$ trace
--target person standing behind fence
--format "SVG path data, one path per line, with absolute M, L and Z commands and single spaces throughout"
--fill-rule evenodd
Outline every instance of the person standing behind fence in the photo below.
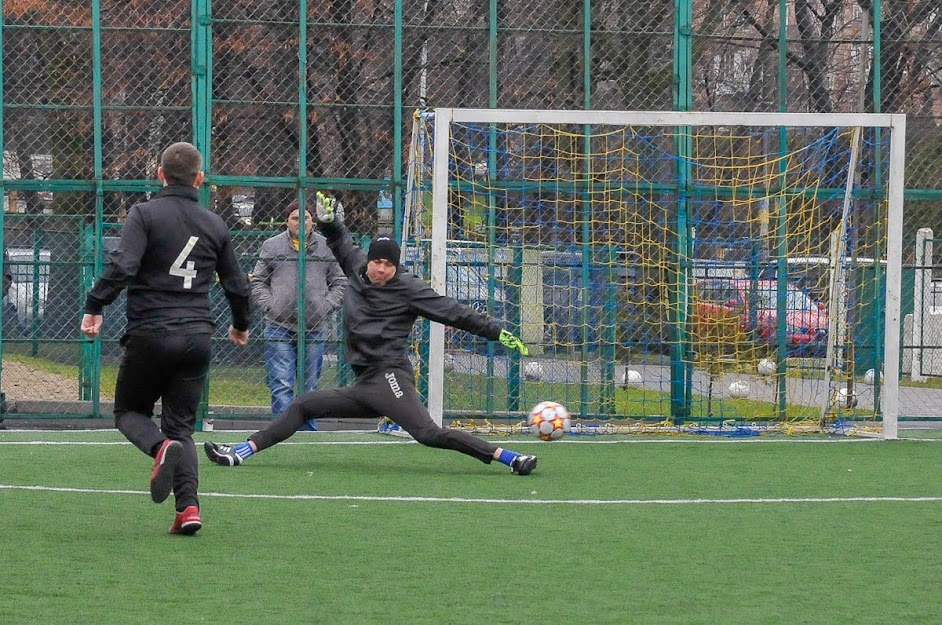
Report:
M 3 329 L 5 337 L 10 338 L 8 331 L 17 328 L 18 322 L 18 312 L 15 304 L 13 295 L 10 293 L 13 282 L 13 276 L 10 257 L 8 251 L 4 249 L 3 254 L 3 284 L 2 288 L 3 308 Z
M 10 264 L 11 263 L 8 251 L 4 249 L 3 254 L 3 263 L 4 267 L 3 272 L 3 276 L 2 295 L 4 298 L 8 297 L 11 286 L 12 286 L 13 280 L 12 270 Z
M 201 155 L 193 145 L 181 142 L 170 146 L 163 152 L 157 174 L 164 187 L 147 202 L 134 205 L 129 211 L 116 249 L 85 301 L 81 330 L 88 337 L 98 337 L 103 321 L 102 311 L 127 287 L 127 325 L 120 342 L 124 349 L 116 381 L 114 411 L 116 426 L 138 449 L 155 459 L 150 482 L 151 499 L 159 504 L 174 492 L 177 512 L 168 533 L 192 535 L 202 527 L 198 496 L 198 459 L 192 435 L 210 360 L 214 325 L 208 293 L 217 276 L 228 300 L 233 320 L 227 333 L 232 344 L 247 345 L 250 317 L 250 286 L 240 266 L 224 220 L 199 205 L 196 192 L 204 180 Z M 157 399 L 163 404 L 159 427 L 151 420 Z
M 298 322 L 300 259 L 300 202 L 296 199 L 287 206 L 287 231 L 264 241 L 251 279 L 252 295 L 256 306 L 263 311 L 267 380 L 271 393 L 271 409 L 274 416 L 283 413 L 294 399 L 298 354 L 299 325 L 303 326 L 305 334 L 305 378 L 302 391 L 311 391 L 317 388 L 323 362 L 326 331 L 342 301 L 347 280 L 322 235 L 314 232 L 312 214 L 306 209 L 304 218 L 306 251 L 305 278 L 305 320 L 302 325 Z M 317 420 L 313 419 L 302 425 L 301 430 L 317 430 Z

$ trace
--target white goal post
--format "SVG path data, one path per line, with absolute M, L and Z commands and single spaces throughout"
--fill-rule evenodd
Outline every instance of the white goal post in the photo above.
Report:
M 874 201 L 884 212 L 880 242 L 877 246 L 883 255 L 876 263 L 885 268 L 885 292 L 883 296 L 882 342 L 883 368 L 875 375 L 882 377 L 876 409 L 881 419 L 880 436 L 891 440 L 897 437 L 899 409 L 899 386 L 901 307 L 903 202 L 906 116 L 901 114 L 844 114 L 720 112 L 592 111 L 438 108 L 434 110 L 434 142 L 430 145 L 431 163 L 426 162 L 421 165 L 430 169 L 431 181 L 431 228 L 427 243 L 430 260 L 428 277 L 433 288 L 440 293 L 448 293 L 449 238 L 455 238 L 448 221 L 453 208 L 456 180 L 456 166 L 454 156 L 454 130 L 457 125 L 473 125 L 485 128 L 500 128 L 509 135 L 518 127 L 529 125 L 544 125 L 552 127 L 585 128 L 586 136 L 598 128 L 658 129 L 673 140 L 685 142 L 683 129 L 712 128 L 726 133 L 727 129 L 756 128 L 785 130 L 800 129 L 868 129 L 880 138 L 880 145 L 875 148 L 885 166 L 877 163 L 881 197 Z M 440 425 L 447 416 L 446 404 L 446 334 L 444 326 L 432 322 L 429 335 L 428 384 L 428 407 L 435 421 Z M 672 397 L 690 397 L 692 386 L 706 379 L 699 369 L 707 370 L 706 366 L 672 362 L 663 366 L 665 370 L 675 367 L 684 374 L 686 386 L 673 380 L 666 392 Z M 680 319 L 687 324 L 697 314 L 690 298 L 695 276 L 699 270 L 695 267 L 679 282 Z M 785 355 L 781 355 L 778 380 L 768 382 L 773 405 L 778 400 L 784 415 L 786 384 L 793 384 L 785 374 Z M 847 208 L 855 184 L 848 182 L 857 172 L 844 171 L 840 198 L 828 198 L 844 205 L 844 214 L 839 217 L 842 228 L 848 222 Z M 483 175 L 493 181 L 499 176 L 498 172 L 487 172 L 486 161 L 479 164 L 475 160 L 465 183 L 471 187 L 486 184 L 478 179 Z M 714 399 L 714 379 L 727 380 L 733 368 L 726 368 L 715 375 L 712 369 L 709 374 L 709 398 Z M 832 318 L 827 338 L 829 357 L 834 349 L 833 344 L 838 337 Z M 742 189 L 770 186 L 768 181 L 751 179 L 742 183 Z M 783 338 L 786 330 L 779 330 L 777 338 L 773 330 L 768 342 L 774 346 L 776 340 L 782 345 L 791 338 Z M 837 317 L 836 294 L 832 293 L 827 309 L 833 317 Z M 677 158 L 678 176 L 684 177 L 684 168 L 696 166 Z M 741 349 L 735 356 L 742 362 L 756 362 L 754 351 L 747 358 Z M 832 276 L 841 273 L 836 264 L 848 261 L 838 258 L 830 260 Z M 583 380 L 599 375 L 591 367 L 583 366 Z M 591 331 L 601 334 L 606 328 L 596 320 L 585 325 L 595 324 Z M 590 236 L 588 226 L 584 233 L 572 235 L 581 241 Z M 509 249 L 519 244 L 508 239 L 499 245 Z M 821 412 L 821 397 L 812 402 L 814 410 Z M 608 206 L 616 203 L 610 193 L 603 196 Z M 724 134 L 717 133 L 717 141 L 735 141 Z M 856 254 L 854 250 L 845 250 L 846 244 L 842 239 L 840 253 Z M 735 179 L 738 174 L 724 164 L 728 176 Z M 739 236 L 737 241 L 745 250 L 747 237 Z M 716 201 L 718 211 L 722 210 L 722 204 L 731 202 L 724 198 L 723 202 Z M 696 250 L 696 241 L 681 243 Z M 570 404 L 574 418 L 578 418 L 579 410 Z M 767 157 L 761 164 L 767 168 L 773 161 Z M 492 163 L 499 157 L 489 154 L 485 157 Z M 587 349 L 598 349 L 595 345 L 581 347 L 585 355 Z M 714 361 L 725 367 L 725 356 Z M 586 191 L 587 205 L 595 198 Z M 832 404 L 837 391 L 829 389 Z M 504 185 L 517 184 L 517 180 L 505 180 Z M 755 285 L 761 279 L 754 275 L 750 278 Z M 855 144 L 853 160 L 856 168 L 857 148 Z M 602 385 L 607 375 L 602 364 Z M 611 147 L 613 154 L 624 146 Z M 696 251 L 691 251 L 691 258 L 699 258 Z M 831 367 L 826 374 L 830 383 Z M 768 214 L 763 227 L 768 228 Z M 707 390 L 702 390 L 703 398 L 707 397 Z M 588 302 L 588 290 L 586 297 L 579 301 Z M 730 194 L 736 200 L 736 190 Z M 780 292 L 786 287 L 780 282 Z M 786 296 L 779 293 L 780 302 Z M 552 183 L 559 184 L 561 176 Z M 784 260 L 777 266 L 784 267 Z M 581 330 L 585 338 L 587 330 Z M 573 348 L 577 356 L 579 348 Z M 853 375 L 853 364 L 849 375 Z

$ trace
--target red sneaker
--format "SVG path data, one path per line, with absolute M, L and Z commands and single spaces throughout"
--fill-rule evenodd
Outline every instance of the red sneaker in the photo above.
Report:
M 182 443 L 178 441 L 167 439 L 160 447 L 155 457 L 155 461 L 150 484 L 151 498 L 156 503 L 160 503 L 167 499 L 172 490 L 174 472 L 182 457 L 184 449 Z
M 195 506 L 188 506 L 184 511 L 176 513 L 174 522 L 167 532 L 170 534 L 192 535 L 202 528 L 202 522 L 199 513 L 199 509 Z

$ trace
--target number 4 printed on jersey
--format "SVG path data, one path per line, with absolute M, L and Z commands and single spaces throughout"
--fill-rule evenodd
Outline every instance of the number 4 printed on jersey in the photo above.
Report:
M 183 289 L 191 289 L 193 280 L 197 275 L 194 262 L 185 260 L 192 251 L 199 239 L 197 236 L 191 236 L 169 270 L 169 275 L 184 277 Z

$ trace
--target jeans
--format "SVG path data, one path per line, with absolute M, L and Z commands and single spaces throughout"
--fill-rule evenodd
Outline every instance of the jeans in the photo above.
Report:
M 264 350 L 267 369 L 267 379 L 271 394 L 272 414 L 278 415 L 285 411 L 294 399 L 294 391 L 297 369 L 297 332 L 273 325 L 266 325 L 264 329 L 265 346 Z M 313 390 L 317 388 L 323 361 L 324 350 L 323 333 L 316 331 L 307 332 L 305 375 L 305 384 L 302 392 Z M 304 430 L 317 430 L 317 419 L 312 419 L 299 429 Z

